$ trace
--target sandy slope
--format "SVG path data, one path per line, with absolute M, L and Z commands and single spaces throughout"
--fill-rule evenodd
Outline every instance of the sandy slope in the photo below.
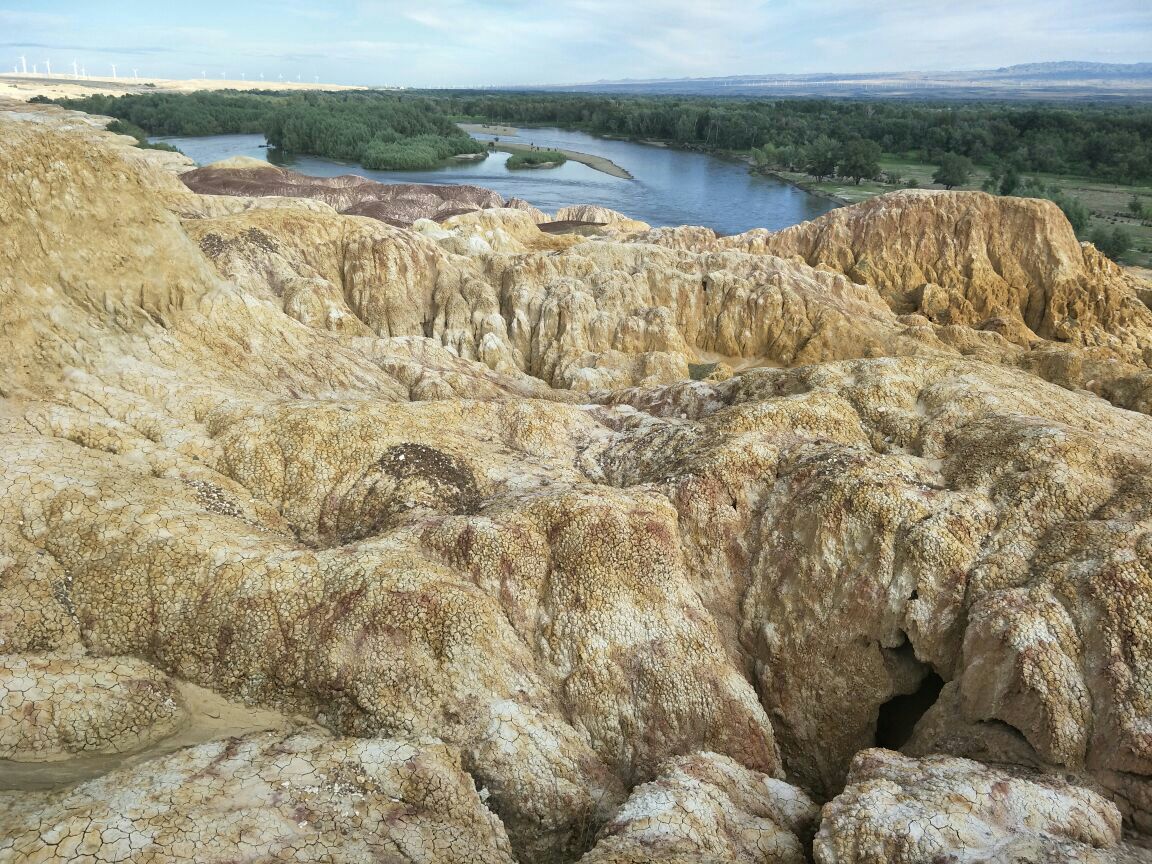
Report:
M 118 80 L 91 78 L 79 82 L 64 74 L 50 77 L 0 73 L 0 96 L 26 101 L 39 94 L 53 98 L 72 98 L 100 94 L 118 95 L 148 92 L 191 92 L 205 90 L 242 90 L 265 87 L 281 90 L 324 90 L 329 91 L 367 88 L 355 86 L 308 82 L 196 79 L 184 80 L 149 78 L 136 81 L 123 77 Z

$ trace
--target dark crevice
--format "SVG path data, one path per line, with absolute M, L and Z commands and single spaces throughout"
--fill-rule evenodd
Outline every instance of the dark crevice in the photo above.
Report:
M 898 751 L 911 737 L 917 723 L 937 700 L 945 682 L 936 672 L 929 672 L 921 682 L 917 690 L 912 693 L 895 696 L 880 707 L 876 728 L 875 740 L 876 746 Z

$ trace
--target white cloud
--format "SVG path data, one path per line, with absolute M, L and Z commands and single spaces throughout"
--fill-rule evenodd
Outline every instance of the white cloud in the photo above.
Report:
M 171 57 L 169 74 L 198 73 L 202 65 L 264 67 L 269 74 L 316 74 L 333 81 L 439 86 L 496 84 L 563 83 L 616 78 L 693 77 L 781 72 L 845 72 L 976 68 L 1055 59 L 1131 61 L 1152 59 L 1152 2 L 1140 0 L 968 0 L 746 0 L 571 0 L 546 5 L 534 0 L 337 0 L 324 4 L 287 0 L 283 3 L 235 4 L 233 0 L 201 0 L 200 17 L 209 27 L 182 27 L 186 14 L 159 4 L 145 22 L 131 18 L 122 5 L 103 0 L 76 4 L 58 0 L 37 0 L 35 11 L 0 9 L 0 28 L 14 43 L 63 46 L 84 43 L 113 61 L 115 53 L 154 53 L 156 65 Z

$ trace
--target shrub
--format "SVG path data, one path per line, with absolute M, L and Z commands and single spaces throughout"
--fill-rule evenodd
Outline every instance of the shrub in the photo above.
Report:
M 147 137 L 146 131 L 134 124 L 123 120 L 116 119 L 109 123 L 105 128 L 109 131 L 118 134 L 131 136 L 139 141 L 144 141 Z
M 1120 227 L 1114 228 L 1110 231 L 1102 227 L 1097 227 L 1091 232 L 1089 239 L 1099 251 L 1114 261 L 1118 261 L 1132 247 L 1132 238 L 1128 231 Z
M 150 142 L 145 140 L 137 142 L 137 146 L 143 149 L 150 149 L 169 152 L 182 153 L 180 149 L 166 142 L 159 141 L 155 142 Z
M 951 189 L 955 186 L 961 186 L 968 182 L 973 170 L 973 163 L 968 157 L 953 153 L 947 153 L 941 158 L 940 165 L 933 175 L 932 180 L 936 184 L 944 185 L 946 189 Z
M 484 153 L 484 144 L 462 135 L 447 137 L 432 135 L 421 135 L 399 140 L 377 139 L 367 145 L 360 160 L 364 167 L 375 170 L 425 170 L 437 167 L 450 157 L 464 153 Z
M 539 167 L 543 165 L 560 165 L 567 161 L 567 157 L 559 151 L 546 150 L 523 153 L 516 153 L 507 160 L 506 167 L 510 169 L 529 168 Z

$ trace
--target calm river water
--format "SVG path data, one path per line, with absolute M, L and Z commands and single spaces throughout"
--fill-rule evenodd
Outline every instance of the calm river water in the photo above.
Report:
M 725 234 L 761 227 L 775 230 L 817 217 L 833 208 L 833 203 L 767 177 L 750 174 L 745 164 L 696 153 L 595 137 L 584 133 L 552 128 L 520 129 L 520 137 L 502 136 L 503 141 L 532 143 L 604 156 L 632 173 L 634 180 L 619 179 L 571 161 L 555 169 L 510 171 L 504 166 L 509 154 L 494 153 L 479 163 L 461 163 L 430 171 L 411 172 L 373 171 L 349 164 L 302 156 L 281 159 L 265 147 L 262 135 L 232 135 L 191 138 L 164 138 L 201 165 L 240 154 L 282 164 L 307 175 L 326 176 L 353 173 L 386 183 L 467 183 L 491 188 L 507 198 L 520 197 L 549 212 L 571 204 L 594 204 L 614 209 L 656 226 L 703 225 Z

